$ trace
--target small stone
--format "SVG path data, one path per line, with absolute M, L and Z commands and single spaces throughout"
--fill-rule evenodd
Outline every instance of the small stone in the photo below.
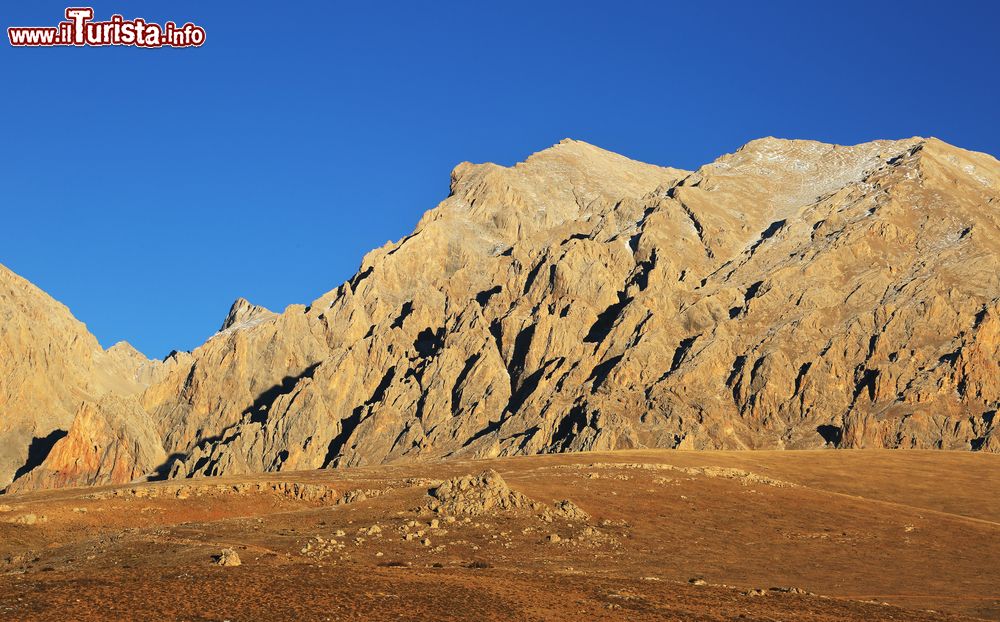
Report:
M 236 551 L 230 548 L 228 548 L 223 550 L 216 558 L 216 564 L 220 566 L 229 567 L 241 566 L 241 561 Z
M 28 526 L 46 522 L 47 518 L 44 516 L 38 516 L 32 513 L 28 513 L 19 516 L 12 520 L 14 523 Z

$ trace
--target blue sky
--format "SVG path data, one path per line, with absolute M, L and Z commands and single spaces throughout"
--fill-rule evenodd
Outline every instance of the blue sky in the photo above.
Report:
M 116 12 L 153 21 L 195 22 L 207 29 L 207 45 L 198 49 L 73 48 L 27 49 L 0 45 L 2 148 L 0 155 L 0 261 L 68 305 L 106 346 L 124 338 L 152 357 L 195 347 L 215 330 L 238 295 L 278 311 L 292 303 L 306 303 L 351 277 L 365 251 L 410 232 L 422 213 L 446 196 L 450 169 L 461 160 L 513 163 L 565 137 L 581 139 L 641 160 L 692 169 L 765 134 L 851 144 L 877 138 L 934 135 L 965 148 L 1000 154 L 999 10 L 993 2 L 864 2 L 751 2 L 683 3 L 651 2 L 504 2 L 500 8 L 472 2 L 154 2 L 92 2 L 98 20 Z M 0 26 L 55 25 L 67 4 L 37 0 L 3 4 Z

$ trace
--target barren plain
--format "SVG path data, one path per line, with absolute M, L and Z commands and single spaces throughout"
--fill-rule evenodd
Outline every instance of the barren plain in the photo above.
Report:
M 1000 498 L 1000 462 L 996 455 L 966 452 L 864 450 L 744 452 L 634 450 L 304 471 L 45 491 L 0 496 L 0 620 L 487 620 L 1000 620 Z

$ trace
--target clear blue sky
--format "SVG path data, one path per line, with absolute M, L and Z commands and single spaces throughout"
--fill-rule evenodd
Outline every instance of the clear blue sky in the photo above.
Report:
M 813 2 L 505 2 L 497 9 L 478 2 L 232 2 L 228 1 L 91 2 L 99 20 L 117 12 L 154 21 L 193 21 L 207 28 L 207 44 L 199 49 L 69 48 L 17 49 L 1 44 L 0 261 L 66 303 L 106 346 L 124 338 L 152 357 L 197 346 L 218 327 L 233 299 L 241 295 L 276 310 L 311 300 L 350 277 L 365 251 L 409 233 L 422 213 L 446 196 L 450 169 L 460 160 L 512 163 L 565 137 L 578 138 L 644 161 L 693 168 L 764 134 L 851 144 L 877 138 L 934 135 L 966 148 L 1000 154 L 1000 35 L 1000 10 L 995 2 L 830 2 L 818 7 Z M 1 25 L 54 25 L 61 17 L 65 2 L 4 2 Z

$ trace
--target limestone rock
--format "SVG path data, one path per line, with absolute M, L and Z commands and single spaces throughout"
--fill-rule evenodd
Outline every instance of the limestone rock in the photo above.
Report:
M 159 362 L 150 361 L 123 342 L 105 352 L 83 324 L 74 318 L 67 308 L 24 279 L 0 264 L 0 490 L 38 464 L 55 442 L 66 434 L 81 403 L 94 402 L 109 393 L 124 395 L 138 394 L 157 377 Z
M 182 454 L 174 475 L 214 474 L 433 459 L 652 446 L 688 448 L 932 447 L 991 450 L 1000 386 L 998 370 L 1000 167 L 991 156 L 963 151 L 931 138 L 842 147 L 806 141 L 759 140 L 692 173 L 637 163 L 580 142 L 566 141 L 512 168 L 464 163 L 453 171 L 450 196 L 422 219 L 413 235 L 369 253 L 355 278 L 305 307 L 294 307 L 237 332 L 214 337 L 145 394 L 144 403 L 164 425 L 168 452 Z
M 577 141 L 564 141 L 512 167 L 463 163 L 452 171 L 449 197 L 423 217 L 411 235 L 366 254 L 355 277 L 305 306 L 294 304 L 278 315 L 238 300 L 218 333 L 192 352 L 172 355 L 151 373 L 124 364 L 125 352 L 111 354 L 133 388 L 151 382 L 140 398 L 168 457 L 163 473 L 177 477 L 570 451 L 649 447 L 720 449 L 859 447 L 930 448 L 998 451 L 995 416 L 1000 402 L 1000 164 L 993 157 L 921 138 L 843 146 L 765 138 L 691 172 L 643 164 Z M 55 301 L 39 303 L 33 317 L 78 337 L 29 346 L 26 313 L 3 298 L 0 308 L 16 331 L 0 334 L 0 349 L 35 352 L 14 370 L 29 388 L 18 392 L 0 376 L 0 393 L 22 403 L 0 421 L 8 479 L 25 459 L 32 438 L 68 429 L 81 396 L 94 403 L 101 392 L 87 366 L 106 355 Z M 45 296 L 24 283 L 14 288 L 20 298 Z M 66 351 L 47 359 L 48 346 Z
M 66 436 L 57 441 L 41 464 L 17 480 L 9 487 L 8 492 L 44 488 L 113 484 L 130 482 L 152 472 L 167 460 L 155 427 L 135 396 L 122 396 L 108 394 L 96 402 L 83 402 Z
M 451 516 L 463 515 L 476 516 L 503 511 L 510 511 L 536 509 L 538 504 L 522 494 L 510 489 L 504 480 L 496 471 L 489 469 L 476 476 L 469 475 L 448 480 L 428 492 L 432 498 L 431 507 L 434 511 Z
M 570 500 L 566 499 L 557 502 L 555 505 L 556 514 L 570 520 L 581 521 L 589 521 L 591 516 Z
M 220 566 L 227 567 L 235 567 L 241 565 L 241 559 L 235 550 L 231 548 L 227 548 L 222 550 L 220 554 L 216 556 L 215 563 Z
M 246 327 L 275 315 L 272 311 L 260 306 L 254 305 L 244 298 L 241 297 L 234 302 L 230 310 L 219 331 L 222 332 L 232 329 L 238 329 Z

